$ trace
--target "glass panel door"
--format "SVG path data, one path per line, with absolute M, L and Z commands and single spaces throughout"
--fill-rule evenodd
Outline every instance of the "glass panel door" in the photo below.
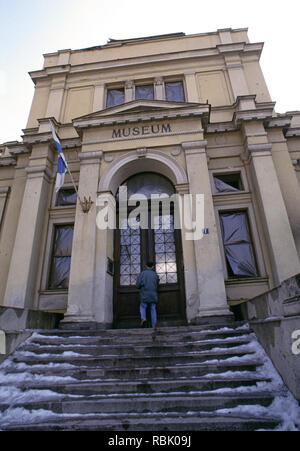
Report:
M 160 284 L 170 284 L 178 282 L 177 274 L 176 251 L 174 231 L 174 222 L 173 215 L 160 215 L 155 218 L 158 228 L 154 228 L 155 257 L 154 259 L 156 264 L 155 269 L 160 279 Z

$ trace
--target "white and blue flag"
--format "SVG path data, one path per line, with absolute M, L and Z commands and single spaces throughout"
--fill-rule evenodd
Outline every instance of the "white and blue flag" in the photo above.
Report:
M 60 142 L 57 136 L 52 123 L 50 123 L 51 125 L 52 135 L 56 145 L 58 152 L 58 162 L 57 169 L 56 184 L 55 188 L 56 192 L 57 193 L 62 186 L 63 186 L 65 177 L 65 174 L 68 168 L 67 162 L 64 155 Z

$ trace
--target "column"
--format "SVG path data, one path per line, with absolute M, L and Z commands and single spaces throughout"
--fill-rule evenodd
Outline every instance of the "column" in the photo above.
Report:
M 52 151 L 47 143 L 33 147 L 32 154 L 29 160 L 29 165 L 26 169 L 27 177 L 19 218 L 15 241 L 11 259 L 3 305 L 12 307 L 27 308 L 33 307 L 33 302 L 36 286 L 36 276 L 38 272 L 39 257 L 41 252 L 40 245 L 42 237 L 44 222 L 47 215 L 49 192 L 51 184 L 52 171 L 48 165 L 52 158 Z
M 275 283 L 278 285 L 286 279 L 300 272 L 300 265 L 296 247 L 291 228 L 287 212 L 273 160 L 271 151 L 272 149 L 272 144 L 264 142 L 265 143 L 247 144 L 246 149 L 246 154 L 243 158 L 247 157 L 249 162 L 262 217 L 265 227 L 265 231 L 271 260 Z M 247 125 L 244 125 L 244 130 L 247 137 Z
M 185 152 L 190 191 L 191 195 L 204 194 L 204 222 L 205 226 L 208 230 L 208 234 L 204 235 L 201 239 L 193 241 L 194 247 L 197 275 L 200 303 L 198 313 L 198 317 L 219 316 L 231 316 L 227 303 L 222 262 L 220 250 L 220 244 L 218 239 L 214 209 L 208 168 L 206 151 L 207 141 L 203 140 L 201 141 L 181 143 Z
M 77 202 L 71 259 L 70 276 L 68 298 L 68 307 L 64 318 L 63 323 L 88 323 L 95 322 L 94 311 L 94 278 L 96 235 L 96 199 L 102 151 L 95 151 L 93 152 L 81 152 L 79 155 L 80 163 L 80 174 L 78 192 L 81 200 L 90 197 L 93 203 L 88 213 L 83 211 L 78 200 Z

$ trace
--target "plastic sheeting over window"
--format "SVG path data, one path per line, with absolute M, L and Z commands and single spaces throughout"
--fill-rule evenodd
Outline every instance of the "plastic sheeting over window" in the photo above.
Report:
M 171 101 L 184 102 L 185 100 L 183 84 L 180 80 L 179 82 L 166 82 L 165 85 L 165 90 L 166 100 Z
M 138 99 L 154 99 L 154 89 L 153 85 L 145 85 L 141 86 L 136 86 L 135 91 L 135 98 Z
M 67 289 L 69 284 L 69 278 L 71 258 L 72 248 L 73 235 L 74 225 L 66 225 L 64 226 L 56 226 L 55 235 L 55 239 L 52 258 L 51 266 L 51 270 L 49 284 L 49 289 Z
M 118 89 L 111 89 L 107 91 L 107 107 L 110 107 L 122 104 L 122 102 L 123 104 L 125 99 L 124 90 L 125 89 L 122 88 Z
M 62 206 L 75 205 L 77 201 L 77 194 L 75 190 L 76 189 L 60 189 L 57 195 L 56 204 L 56 206 Z
M 220 217 L 226 258 L 229 268 L 229 277 L 254 277 L 258 276 L 248 226 L 247 216 L 245 212 L 231 212 L 229 213 L 221 213 Z
M 216 177 L 214 177 L 214 181 L 215 189 L 217 193 L 231 192 L 235 192 L 240 190 L 228 184 Z

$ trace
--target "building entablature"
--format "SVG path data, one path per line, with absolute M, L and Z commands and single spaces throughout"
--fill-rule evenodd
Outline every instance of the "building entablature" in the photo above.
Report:
M 161 121 L 167 119 L 184 119 L 192 117 L 201 118 L 204 125 L 209 122 L 210 104 L 187 103 L 152 100 L 135 100 L 130 102 L 80 117 L 73 120 L 73 124 L 78 134 L 81 136 L 84 129 L 104 126 L 130 124 L 153 121 Z M 137 129 L 136 134 L 139 134 Z
M 27 154 L 30 152 L 29 151 L 25 144 L 21 142 L 15 141 L 11 141 L 13 142 L 8 142 L 1 145 L 0 146 L 0 167 L 15 166 L 17 163 L 17 157 L 20 155 Z
M 137 66 L 158 64 L 172 62 L 184 62 L 188 60 L 208 58 L 221 58 L 220 62 L 226 69 L 226 65 L 230 64 L 228 61 L 225 65 L 224 58 L 227 56 L 238 55 L 238 57 L 256 54 L 259 60 L 263 47 L 263 43 L 250 43 L 243 42 L 239 43 L 219 44 L 214 47 L 200 49 L 179 51 L 167 53 L 161 53 L 139 56 L 122 56 L 115 60 L 93 61 L 87 63 L 77 64 L 64 64 L 44 67 L 43 69 L 29 72 L 29 74 L 35 84 L 39 80 L 45 79 L 60 75 L 68 75 L 84 73 L 92 71 L 103 71 L 121 69 Z

